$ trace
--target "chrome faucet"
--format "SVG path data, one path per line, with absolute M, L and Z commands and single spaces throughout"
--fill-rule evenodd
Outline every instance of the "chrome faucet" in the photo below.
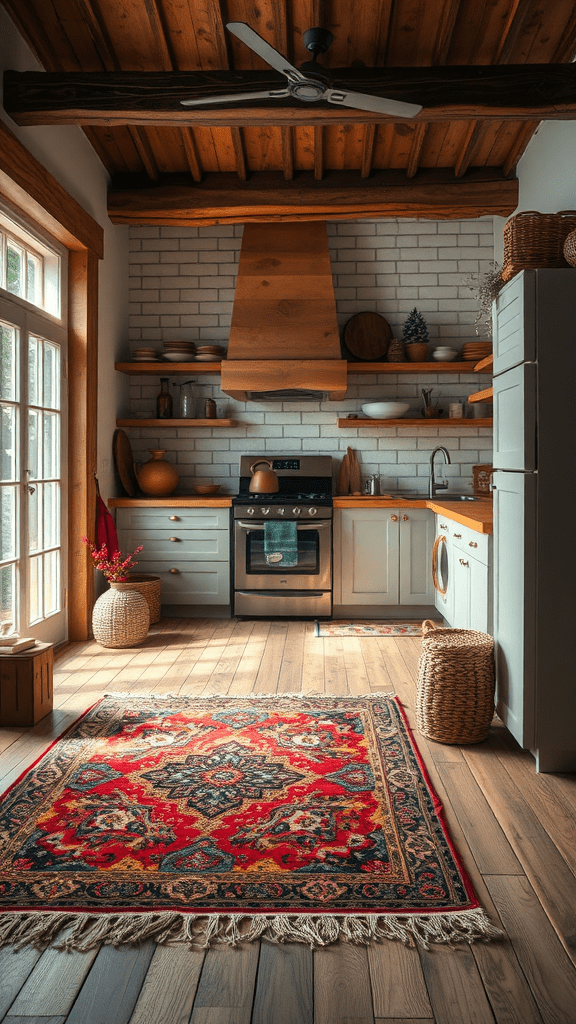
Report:
M 440 452 L 443 454 L 446 465 L 451 463 L 450 455 L 446 448 L 442 446 L 438 446 L 432 451 L 430 459 L 429 493 L 429 497 L 432 498 L 435 496 L 437 490 L 448 488 L 448 482 L 440 484 L 435 481 L 434 468 L 434 460 L 437 453 Z

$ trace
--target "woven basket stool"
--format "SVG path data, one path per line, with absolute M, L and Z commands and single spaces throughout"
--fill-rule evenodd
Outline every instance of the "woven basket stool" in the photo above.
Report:
M 417 729 L 425 736 L 440 743 L 465 745 L 480 742 L 487 738 L 494 711 L 495 675 L 493 638 L 482 632 L 464 629 L 439 628 L 428 619 L 422 625 L 422 653 L 419 661 L 416 712 Z

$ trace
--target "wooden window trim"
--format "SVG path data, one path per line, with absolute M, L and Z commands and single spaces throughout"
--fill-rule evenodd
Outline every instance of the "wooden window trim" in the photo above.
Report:
M 94 598 L 94 581 L 92 564 L 81 536 L 94 534 L 96 497 L 95 476 L 97 462 L 98 260 L 103 258 L 104 233 L 102 228 L 40 163 L 4 124 L 0 121 L 0 193 L 26 217 L 48 232 L 69 250 L 68 269 L 68 325 L 69 339 L 68 362 L 69 390 L 69 472 L 68 477 L 69 513 L 68 628 L 70 640 L 83 640 L 91 636 L 91 615 Z

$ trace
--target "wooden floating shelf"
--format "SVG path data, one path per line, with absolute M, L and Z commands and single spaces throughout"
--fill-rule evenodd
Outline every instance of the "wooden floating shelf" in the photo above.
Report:
M 151 362 L 129 362 L 115 363 L 115 369 L 126 374 L 137 375 L 173 376 L 177 375 L 202 374 L 212 374 L 221 372 L 221 362 L 187 362 Z
M 467 398 L 469 403 L 489 402 L 493 402 L 493 386 L 484 390 L 471 395 Z
M 354 373 L 363 374 L 431 374 L 490 372 L 489 368 L 484 371 L 476 368 L 482 364 L 475 364 L 471 361 L 457 362 L 441 362 L 432 361 L 424 363 L 349 362 L 347 366 L 348 375 Z M 123 362 L 115 363 L 115 370 L 132 375 L 163 375 L 174 376 L 186 374 L 212 374 L 221 372 L 221 362 L 210 362 L 173 363 L 167 362 Z
M 491 372 L 493 367 L 494 357 L 493 353 L 476 363 L 474 367 L 474 372 Z
M 160 428 L 173 427 L 236 427 L 238 424 L 236 420 L 223 418 L 197 419 L 186 418 L 154 419 L 117 419 L 116 423 L 118 427 L 156 427 Z
M 430 418 L 420 417 L 422 418 L 381 419 L 361 418 L 349 419 L 337 419 L 338 428 L 379 427 L 399 427 L 403 426 L 424 427 L 428 426 L 457 427 L 491 427 L 493 423 L 492 418 Z

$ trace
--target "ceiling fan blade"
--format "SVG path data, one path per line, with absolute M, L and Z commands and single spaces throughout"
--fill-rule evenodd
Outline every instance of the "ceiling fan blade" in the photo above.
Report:
M 267 42 L 246 23 L 240 22 L 231 22 L 226 24 L 226 28 L 256 53 L 273 68 L 288 77 L 296 76 L 299 80 L 304 78 L 301 72 Z
M 268 99 L 285 98 L 290 95 L 288 88 L 284 89 L 257 91 L 246 93 L 239 93 L 195 99 L 181 100 L 180 104 L 186 106 L 192 106 L 209 105 L 232 102 L 242 102 L 254 99 Z
M 342 106 L 403 118 L 410 118 L 416 116 L 422 109 L 421 105 L 349 91 L 345 92 L 335 89 L 327 89 L 323 97 L 328 102 Z

